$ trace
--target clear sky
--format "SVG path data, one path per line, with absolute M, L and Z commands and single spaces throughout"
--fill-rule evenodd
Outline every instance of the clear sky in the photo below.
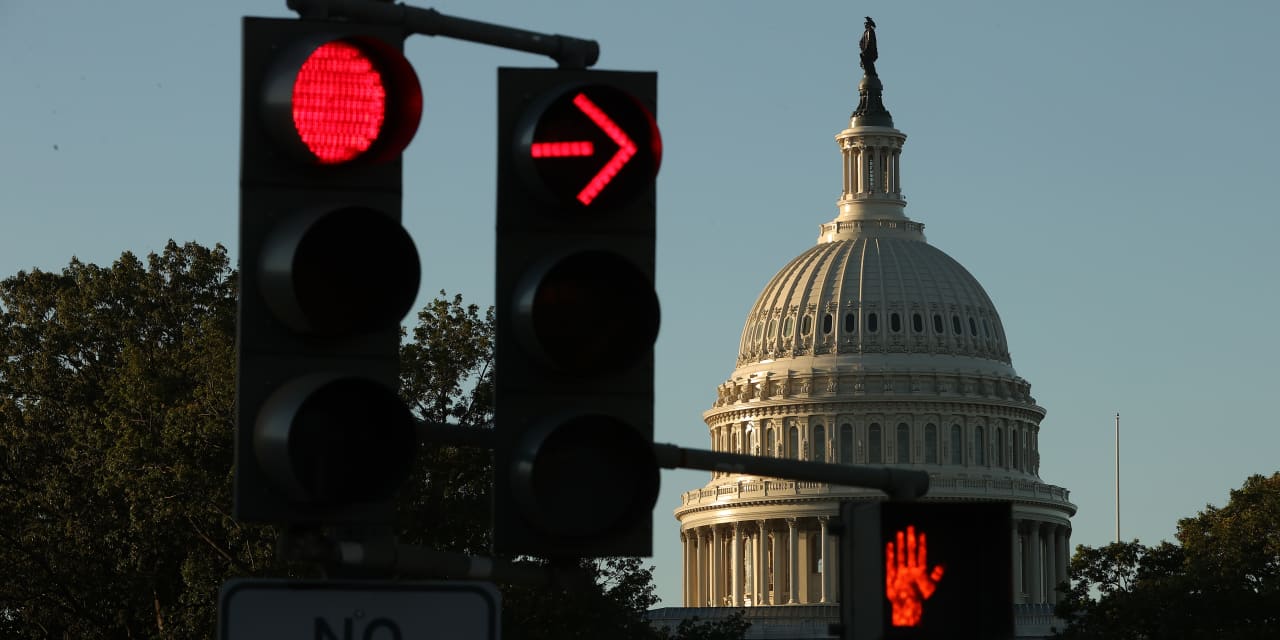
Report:
M 756 296 L 776 270 L 815 241 L 819 224 L 835 217 L 841 161 L 834 139 L 856 104 L 857 44 L 865 14 L 876 18 L 886 105 L 909 138 L 901 161 L 908 216 L 925 223 L 928 240 L 960 261 L 982 282 L 1001 313 L 1015 367 L 1049 414 L 1041 426 L 1042 479 L 1069 489 L 1078 509 L 1072 543 L 1100 545 L 1113 539 L 1114 414 L 1123 414 L 1123 537 L 1153 543 L 1173 536 L 1177 520 L 1224 500 L 1249 475 L 1280 470 L 1280 428 L 1270 400 L 1278 381 L 1280 297 L 1276 254 L 1280 127 L 1277 123 L 1280 4 L 1273 1 L 1193 2 L 691 2 L 687 0 L 524 2 L 441 1 L 432 6 L 447 14 L 599 40 L 601 69 L 657 70 L 665 154 L 659 185 L 657 286 L 664 314 L 657 350 L 657 439 L 702 448 L 710 446 L 702 416 L 733 367 L 742 324 Z M 0 277 L 25 269 L 61 269 L 71 257 L 108 264 L 123 251 L 156 252 L 170 239 L 236 247 L 241 15 L 290 16 L 284 1 L 0 0 Z M 547 58 L 421 35 L 406 46 L 425 89 L 425 119 L 405 158 L 405 221 L 424 258 L 421 303 L 441 289 L 492 305 L 496 66 L 550 66 Z M 680 605 L 680 551 L 673 511 L 682 492 L 702 486 L 708 473 L 667 471 L 655 517 L 658 590 L 666 605 Z

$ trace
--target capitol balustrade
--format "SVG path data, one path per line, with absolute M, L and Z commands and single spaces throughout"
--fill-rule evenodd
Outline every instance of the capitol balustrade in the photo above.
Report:
M 682 493 L 682 504 L 687 507 L 715 504 L 725 499 L 742 500 L 782 497 L 839 496 L 844 497 L 867 491 L 820 482 L 761 479 L 730 482 Z M 978 478 L 962 477 L 930 477 L 930 495 L 944 494 L 948 497 L 964 497 L 1012 499 L 1023 502 L 1040 502 L 1054 504 L 1069 503 L 1069 490 L 1040 482 L 983 476 Z

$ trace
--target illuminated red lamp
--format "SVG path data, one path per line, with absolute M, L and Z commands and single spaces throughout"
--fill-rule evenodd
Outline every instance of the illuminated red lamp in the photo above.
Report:
M 918 538 L 914 526 L 909 525 L 905 531 L 896 531 L 896 540 L 886 543 L 885 576 L 885 595 L 891 604 L 891 624 L 896 627 L 915 627 L 920 624 L 924 611 L 924 603 L 935 594 L 944 573 L 944 565 L 935 565 L 932 569 L 928 569 L 927 540 L 924 532 L 920 532 Z
M 416 74 L 401 52 L 376 39 L 329 37 L 304 41 L 282 53 L 265 77 L 263 113 L 267 129 L 295 158 L 314 164 L 335 165 L 357 162 L 376 163 L 398 157 L 416 132 L 422 113 L 422 93 Z
M 530 186 L 545 199 L 581 213 L 589 210 L 614 208 L 632 200 L 651 187 L 661 162 L 662 142 L 653 114 L 633 96 L 615 86 L 589 85 L 571 85 L 543 97 L 518 126 L 516 157 L 518 170 Z

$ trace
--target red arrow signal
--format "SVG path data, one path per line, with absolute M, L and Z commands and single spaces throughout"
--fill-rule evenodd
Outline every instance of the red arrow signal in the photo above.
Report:
M 573 105 L 589 119 L 617 145 L 618 149 L 608 161 L 598 170 L 575 197 L 586 207 L 603 191 L 623 167 L 636 155 L 637 147 L 631 138 L 607 113 L 588 98 L 585 93 L 579 92 L 572 100 Z M 580 140 L 572 141 L 536 142 L 531 145 L 531 156 L 536 159 L 549 158 L 588 157 L 595 155 L 595 146 L 591 141 Z
M 567 214 L 612 211 L 653 187 L 662 152 L 661 139 L 651 109 L 632 94 L 610 85 L 580 83 L 542 94 L 524 114 L 515 133 L 517 166 L 532 187 L 549 202 L 568 207 L 562 211 Z

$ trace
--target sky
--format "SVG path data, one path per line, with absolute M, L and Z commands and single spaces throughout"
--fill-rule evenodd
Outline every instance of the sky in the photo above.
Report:
M 819 225 L 836 216 L 841 157 L 834 141 L 857 102 L 858 45 L 864 14 L 876 18 L 885 103 L 908 138 L 901 161 L 907 215 L 926 224 L 927 239 L 963 264 L 985 287 L 1001 315 L 1015 367 L 1047 414 L 1040 431 L 1041 479 L 1071 490 L 1073 544 L 1102 545 L 1114 539 L 1115 413 L 1122 414 L 1122 538 L 1151 543 L 1173 538 L 1178 520 L 1225 500 L 1250 475 L 1280 471 L 1280 431 L 1273 405 L 1280 340 L 1270 328 L 1280 315 L 1276 252 L 1280 127 L 1277 123 L 1280 2 L 1240 0 L 1208 5 L 1192 2 L 691 2 L 687 0 L 522 2 L 443 0 L 431 6 L 445 14 L 600 41 L 600 69 L 657 70 L 664 159 L 658 182 L 657 283 L 664 319 L 656 347 L 656 439 L 689 447 L 710 447 L 702 415 L 732 370 L 745 315 L 772 274 L 815 241 Z M 236 248 L 241 15 L 291 17 L 284 1 L 173 2 L 169 1 L 0 0 L 0 275 L 64 268 L 72 256 L 105 266 L 122 254 L 160 251 L 169 239 Z M 419 132 L 405 155 L 404 219 L 424 262 L 419 307 L 442 290 L 482 305 L 492 304 L 497 66 L 552 66 L 547 58 L 448 39 L 414 36 L 405 49 L 423 84 L 425 108 Z M 656 586 L 665 606 L 680 606 L 679 495 L 708 481 L 705 471 L 664 471 L 655 521 Z

